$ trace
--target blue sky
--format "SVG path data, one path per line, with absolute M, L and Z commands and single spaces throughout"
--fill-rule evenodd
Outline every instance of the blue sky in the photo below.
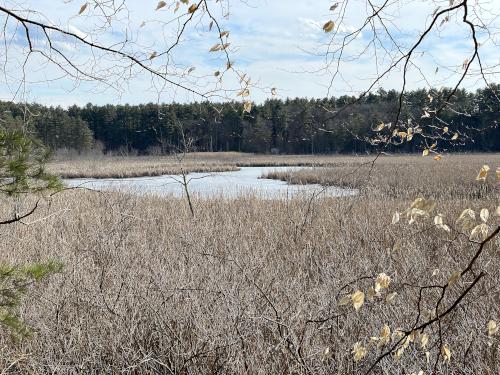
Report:
M 364 0 L 350 0 L 346 9 L 341 1 L 334 12 L 328 10 L 335 1 L 258 0 L 250 1 L 232 0 L 229 7 L 211 0 L 213 14 L 220 20 L 222 29 L 230 31 L 228 50 L 235 67 L 253 81 L 250 99 L 259 102 L 271 97 L 270 89 L 275 86 L 279 97 L 317 97 L 357 94 L 365 90 L 373 80 L 399 53 L 387 35 L 381 34 L 378 42 L 373 46 L 371 32 L 369 28 L 359 34 L 345 50 L 338 74 L 332 82 L 335 69 L 325 69 L 326 43 L 339 44 L 344 36 L 359 27 L 370 12 Z M 170 102 L 186 102 L 201 99 L 195 95 L 169 86 L 139 70 L 133 70 L 131 76 L 120 80 L 119 89 L 109 87 L 116 84 L 115 74 L 124 71 L 112 67 L 116 62 L 111 56 L 96 54 L 75 44 L 71 40 L 54 36 L 57 45 L 64 53 L 96 74 L 110 78 L 107 84 L 70 78 L 54 65 L 35 55 L 30 58 L 25 70 L 27 84 L 19 86 L 26 49 L 26 39 L 19 28 L 16 32 L 11 21 L 5 34 L 1 34 L 2 44 L 8 42 L 7 59 L 4 47 L 0 57 L 5 62 L 3 78 L 0 82 L 0 96 L 1 100 L 24 99 L 54 105 L 121 103 Z M 156 12 L 157 0 L 127 0 L 127 11 L 121 12 L 110 28 L 95 30 L 99 25 L 90 6 L 82 15 L 76 15 L 84 1 L 52 0 L 0 0 L 1 6 L 40 12 L 24 14 L 59 26 L 107 45 L 122 41 L 126 35 L 136 42 L 126 50 L 144 58 L 170 45 L 175 37 L 178 23 L 165 23 L 186 12 L 187 6 L 182 4 L 178 12 L 173 12 L 174 0 L 166 1 L 167 6 Z M 472 52 L 469 31 L 461 21 L 462 12 L 451 14 L 449 21 L 432 33 L 416 52 L 409 74 L 408 88 L 452 86 L 460 75 L 463 62 Z M 187 28 L 179 46 L 172 53 L 172 71 L 183 76 L 174 80 L 200 91 L 224 88 L 223 96 L 229 99 L 240 99 L 235 95 L 240 85 L 236 75 L 225 75 L 221 84 L 213 74 L 217 70 L 223 71 L 226 63 L 222 53 L 209 53 L 209 48 L 217 42 L 217 33 L 208 31 L 208 20 L 205 18 Z M 429 23 L 429 16 L 437 6 L 446 7 L 450 1 L 408 1 L 394 1 L 384 17 L 387 26 L 404 52 Z M 479 33 L 484 66 L 493 66 L 500 63 L 497 45 L 498 38 Z M 500 9 L 500 0 L 479 0 L 474 6 L 484 22 L 488 22 L 491 28 L 500 27 L 491 10 Z M 374 87 L 397 88 L 401 85 L 401 69 L 396 69 Z M 47 47 L 42 34 L 32 29 L 32 37 L 40 50 Z M 321 26 L 328 20 L 336 21 L 335 33 L 324 34 Z M 464 88 L 474 89 L 483 85 L 476 76 L 464 82 Z M 160 68 L 166 61 L 163 57 L 152 61 L 152 67 Z M 498 75 L 493 68 L 489 76 L 494 82 Z

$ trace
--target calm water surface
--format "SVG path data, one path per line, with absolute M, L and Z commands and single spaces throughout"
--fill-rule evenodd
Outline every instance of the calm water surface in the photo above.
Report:
M 261 176 L 272 171 L 283 171 L 300 169 L 304 167 L 242 167 L 239 171 L 234 171 L 211 173 L 192 173 L 187 176 L 191 195 L 203 197 L 215 197 L 220 196 L 228 198 L 233 198 L 243 195 L 254 194 L 263 198 L 284 198 L 318 192 L 327 196 L 344 196 L 355 195 L 358 191 L 331 187 L 325 189 L 319 185 L 289 185 L 287 182 L 261 178 Z M 183 178 L 179 175 L 161 175 L 163 176 L 111 179 L 66 179 L 65 183 L 72 187 L 79 186 L 99 190 L 114 190 L 132 192 L 139 194 L 151 194 L 163 196 L 173 195 L 181 198 L 184 193 L 182 185 L 178 182 Z

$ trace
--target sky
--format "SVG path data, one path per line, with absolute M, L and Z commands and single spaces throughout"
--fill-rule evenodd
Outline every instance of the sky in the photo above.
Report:
M 214 71 L 224 72 L 227 61 L 223 52 L 209 52 L 210 48 L 219 42 L 216 27 L 209 30 L 209 17 L 197 11 L 168 59 L 165 55 L 149 60 L 152 53 L 161 53 L 176 40 L 178 29 L 189 16 L 187 9 L 193 2 L 182 4 L 174 14 L 175 0 L 165 1 L 166 5 L 156 11 L 158 0 L 125 0 L 127 7 L 114 16 L 110 24 L 104 23 L 91 1 L 82 14 L 78 13 L 85 0 L 0 0 L 0 5 L 32 19 L 54 25 L 105 46 L 113 46 L 144 60 L 147 66 L 163 71 L 168 60 L 168 73 L 172 81 L 206 94 L 212 100 L 249 100 L 260 102 L 272 97 L 272 87 L 278 98 L 296 97 L 319 98 L 346 95 L 357 95 L 371 87 L 375 78 L 411 47 L 429 24 L 431 14 L 438 6 L 444 10 L 451 1 L 389 1 L 390 7 L 380 15 L 390 34 L 384 32 L 380 21 L 376 23 L 377 40 L 369 26 L 354 35 L 344 49 L 338 66 L 339 48 L 345 37 L 357 30 L 371 13 L 365 0 L 340 1 L 334 11 L 329 10 L 336 1 L 314 0 L 236 0 L 208 1 L 211 13 L 218 21 L 222 30 L 230 31 L 227 51 L 238 74 L 229 72 L 215 78 Z M 0 100 L 32 100 L 46 105 L 125 104 L 137 104 L 151 102 L 188 102 L 204 100 L 201 96 L 164 82 L 112 55 L 89 50 L 71 38 L 49 33 L 55 47 L 79 67 L 96 79 L 86 78 L 77 73 L 54 51 L 50 53 L 46 39 L 38 27 L 29 28 L 34 49 L 45 53 L 32 53 L 26 63 L 28 45 L 24 30 L 10 18 L 0 36 L 0 61 L 4 62 L 0 82 Z M 473 52 L 470 30 L 462 21 L 463 11 L 450 13 L 448 20 L 431 32 L 415 51 L 408 69 L 406 85 L 407 89 L 452 86 L 459 80 L 464 62 Z M 499 36 L 478 30 L 482 63 L 490 81 L 497 83 L 500 60 L 498 49 Z M 496 31 L 500 26 L 494 11 L 500 9 L 500 0 L 477 0 L 469 18 L 478 23 L 477 16 L 491 30 Z M 402 82 L 402 64 L 399 64 L 371 88 L 400 89 Z M 475 62 L 471 67 L 472 77 L 463 81 L 463 87 L 471 90 L 484 86 L 478 75 L 478 66 Z M 244 99 L 237 95 L 242 85 L 240 77 L 250 78 L 249 96 Z M 334 31 L 326 34 L 321 27 L 330 20 L 335 22 Z M 0 14 L 2 24 L 6 22 L 5 15 Z M 384 1 L 371 1 L 378 5 Z M 130 41 L 123 46 L 123 39 Z

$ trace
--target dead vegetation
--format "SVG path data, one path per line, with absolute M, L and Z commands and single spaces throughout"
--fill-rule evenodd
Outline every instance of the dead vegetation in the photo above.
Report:
M 420 289 L 424 285 L 445 285 L 453 273 L 466 267 L 479 246 L 455 230 L 448 233 L 433 225 L 432 218 L 422 218 L 410 226 L 402 222 L 391 224 L 393 213 L 404 211 L 417 196 L 436 199 L 436 210 L 451 227 L 465 206 L 477 211 L 487 207 L 492 211 L 499 205 L 498 186 L 475 181 L 479 162 L 499 166 L 498 156 L 446 157 L 439 163 L 419 158 L 384 158 L 375 165 L 370 182 L 364 185 L 369 169 L 343 165 L 327 171 L 317 169 L 315 182 L 326 183 L 326 176 L 337 179 L 337 172 L 357 172 L 345 178 L 363 189 L 360 197 L 264 201 L 251 196 L 234 199 L 192 200 L 197 212 L 194 218 L 183 200 L 72 190 L 57 194 L 24 223 L 0 227 L 1 243 L 0 262 L 17 263 L 58 259 L 64 263 L 64 273 L 53 276 L 47 284 L 32 290 L 22 309 L 22 316 L 34 331 L 33 337 L 14 343 L 6 332 L 0 332 L 0 365 L 10 373 L 179 373 L 184 374 L 233 373 L 362 374 L 416 321 L 431 319 L 439 289 Z M 414 335 L 398 360 L 392 352 L 374 368 L 375 373 L 465 373 L 498 374 L 499 333 L 488 334 L 488 321 L 498 321 L 499 242 L 487 242 L 472 269 L 476 277 L 481 269 L 484 275 L 447 316 L 425 330 L 429 340 L 423 346 L 422 335 Z M 450 286 L 440 303 L 443 312 L 471 285 L 474 275 L 467 275 Z M 380 272 L 391 276 L 390 284 L 371 299 L 369 291 Z M 365 292 L 364 304 L 357 311 L 350 302 L 355 291 Z M 390 328 L 387 342 L 380 343 L 385 324 Z M 9 212 L 9 202 L 3 200 L 1 210 Z M 491 224 L 500 222 L 492 213 Z
M 57 159 L 48 164 L 48 169 L 53 173 L 64 178 L 117 178 L 151 176 L 157 176 L 167 174 L 181 174 L 181 167 L 187 172 L 219 172 L 236 170 L 240 167 L 261 166 L 320 166 L 335 165 L 343 160 L 351 160 L 351 157 L 323 156 L 297 155 L 259 155 L 231 152 L 197 153 L 187 153 L 181 166 L 175 156 L 143 156 L 139 157 L 101 156 L 94 158 L 87 157 L 68 159 Z

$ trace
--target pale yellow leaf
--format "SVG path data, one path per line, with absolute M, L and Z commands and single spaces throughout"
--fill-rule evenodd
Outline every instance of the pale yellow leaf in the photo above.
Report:
M 500 206 L 498 206 L 494 214 L 494 216 L 500 217 Z
M 499 166 L 496 170 L 496 177 L 498 182 L 500 182 L 500 168 Z
M 375 291 L 378 292 L 382 289 L 387 289 L 391 281 L 391 277 L 384 273 L 381 273 L 377 275 L 375 286 Z
M 391 332 L 390 327 L 386 324 L 385 324 L 380 333 L 379 347 L 381 347 L 389 343 L 391 339 Z
M 443 225 L 443 218 L 441 214 L 437 214 L 439 215 L 435 216 L 434 220 L 434 224 L 437 226 L 439 226 Z
M 393 225 L 399 222 L 400 220 L 400 214 L 397 212 L 396 211 L 393 215 L 392 219 L 392 223 Z
M 445 134 L 449 132 L 449 129 L 446 125 L 443 129 L 443 133 L 445 133 Z
M 444 361 L 449 363 L 451 359 L 451 352 L 447 344 L 444 344 L 441 349 L 441 353 L 443 357 Z
M 488 173 L 488 172 L 490 169 L 491 168 L 487 165 L 484 165 L 481 169 L 477 177 L 476 178 L 477 181 L 485 181 L 487 177 Z
M 494 320 L 490 320 L 487 324 L 488 331 L 488 335 L 491 336 L 495 335 L 498 332 L 499 328 Z
M 457 140 L 459 136 L 459 134 L 458 133 L 454 133 L 454 134 L 451 139 L 452 140 Z
M 367 351 L 365 347 L 364 348 L 360 342 L 358 342 L 354 344 L 352 352 L 354 355 L 354 360 L 355 362 L 359 362 L 361 360 L 367 355 Z
M 384 124 L 383 122 L 379 124 L 374 130 L 374 131 L 378 132 L 384 129 L 386 125 L 385 126 L 385 122 Z
M 250 113 L 252 109 L 252 102 L 250 101 L 246 101 L 243 106 L 244 112 Z
M 420 344 L 422 349 L 425 349 L 427 346 L 429 340 L 429 336 L 425 333 L 420 335 Z
M 487 224 L 483 223 L 478 225 L 471 231 L 470 237 L 470 241 L 471 240 L 483 241 L 488 236 L 489 228 Z
M 363 292 L 358 290 L 358 291 L 355 292 L 351 297 L 352 302 L 355 309 L 355 310 L 359 310 L 364 303 L 365 296 Z
M 246 89 L 243 89 L 237 93 L 237 96 L 246 97 L 250 95 L 250 93 L 249 89 L 245 88 Z
M 488 220 L 490 216 L 489 210 L 485 208 L 483 208 L 480 212 L 480 217 L 482 221 L 486 223 Z

